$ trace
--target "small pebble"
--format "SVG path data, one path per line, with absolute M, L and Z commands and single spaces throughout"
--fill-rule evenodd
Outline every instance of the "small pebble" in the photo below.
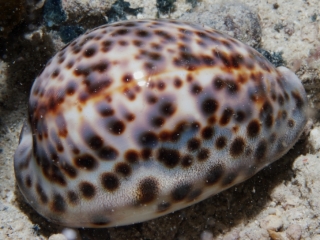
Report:
M 297 224 L 293 224 L 289 226 L 286 231 L 286 235 L 289 239 L 290 240 L 299 240 L 301 239 L 302 231 L 301 226 Z
M 283 225 L 283 222 L 281 218 L 275 215 L 268 215 L 267 217 L 263 219 L 260 223 L 260 227 L 267 230 L 271 230 L 276 231 L 280 229 Z
M 51 235 L 48 240 L 69 240 L 62 234 L 53 234 L 55 235 Z

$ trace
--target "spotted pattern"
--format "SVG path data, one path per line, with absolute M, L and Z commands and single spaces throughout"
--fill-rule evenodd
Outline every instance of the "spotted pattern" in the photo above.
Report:
M 41 214 L 53 222 L 72 227 L 109 227 L 129 224 L 155 218 L 198 202 L 248 178 L 267 165 L 281 157 L 297 140 L 306 122 L 306 94 L 298 78 L 285 67 L 275 69 L 266 59 L 253 49 L 218 31 L 188 23 L 171 20 L 135 20 L 101 26 L 84 34 L 59 51 L 49 62 L 34 82 L 29 99 L 28 119 L 22 130 L 14 161 L 16 178 L 20 189 L 28 203 Z

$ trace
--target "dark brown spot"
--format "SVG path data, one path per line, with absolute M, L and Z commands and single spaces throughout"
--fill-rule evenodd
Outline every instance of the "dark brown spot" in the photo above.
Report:
M 288 122 L 288 126 L 289 128 L 293 128 L 295 125 L 295 121 L 293 119 L 289 119 Z
M 125 154 L 124 156 L 126 161 L 132 164 L 135 163 L 137 163 L 139 159 L 139 153 L 137 151 L 133 150 L 128 150 Z
M 84 154 L 80 156 L 79 156 L 74 159 L 74 164 L 79 168 L 85 170 L 94 170 L 97 166 L 98 164 L 94 157 L 88 154 Z
M 224 179 L 223 177 L 222 184 L 224 186 L 232 184 L 235 179 L 236 179 L 237 175 L 236 173 L 232 172 L 230 173 L 228 173 Z
M 242 154 L 243 154 L 243 153 L 245 149 L 245 142 L 243 138 L 239 137 L 235 138 L 231 144 L 230 149 L 230 155 L 234 158 L 236 158 Z
M 81 182 L 79 185 L 79 190 L 82 195 L 85 199 L 91 199 L 95 196 L 96 192 L 96 188 L 95 187 L 92 183 L 88 182 Z
M 120 135 L 124 132 L 125 128 L 125 124 L 120 120 L 112 120 L 114 121 L 110 121 L 109 125 L 108 123 L 108 128 L 110 132 L 116 135 Z
M 90 223 L 95 226 L 102 227 L 107 227 L 111 222 L 111 220 L 104 216 L 94 215 L 94 216 Z
M 158 212 L 164 212 L 168 210 L 170 208 L 171 204 L 168 202 L 163 202 L 159 204 L 158 205 Z
M 198 161 L 203 161 L 207 160 L 210 156 L 210 151 L 208 149 L 204 148 L 203 148 L 197 153 L 197 157 Z
M 109 173 L 103 173 L 101 176 L 101 183 L 104 188 L 109 191 L 113 191 L 120 187 L 120 182 L 118 178 L 115 174 L 111 173 L 107 172 Z
M 73 191 L 69 190 L 71 191 L 68 191 L 67 195 L 69 203 L 73 205 L 75 205 L 79 203 L 79 197 L 77 193 Z
M 146 148 L 141 151 L 141 155 L 143 160 L 149 160 L 152 155 L 152 150 L 148 148 Z
M 86 138 L 86 141 L 90 148 L 94 149 L 95 150 L 100 149 L 103 145 L 103 140 L 100 136 L 96 135 L 92 135 L 94 136 L 90 136 L 87 140 Z
M 188 198 L 187 196 L 188 201 L 194 201 L 202 194 L 202 190 L 200 189 L 194 189 L 196 190 L 192 190 L 188 196 Z
M 199 149 L 201 145 L 201 144 L 200 140 L 196 138 L 194 138 L 190 139 L 187 143 L 187 146 L 189 151 L 195 151 Z
M 162 58 L 161 54 L 154 52 L 149 53 L 148 55 L 150 59 L 150 60 L 157 61 L 161 60 Z
M 149 104 L 153 104 L 157 102 L 158 100 L 156 96 L 150 95 L 147 97 L 147 101 Z
M 51 77 L 54 78 L 55 78 L 59 75 L 60 71 L 59 69 L 55 69 L 52 74 Z
M 209 126 L 206 126 L 206 127 L 202 129 L 201 134 L 202 138 L 206 140 L 211 139 L 214 135 L 214 128 Z
M 151 125 L 155 127 L 159 127 L 163 126 L 164 122 L 165 124 L 165 119 L 162 117 L 155 117 L 151 119 Z
M 115 172 L 126 177 L 131 175 L 132 170 L 129 164 L 128 164 L 124 162 L 119 162 L 121 163 L 117 163 L 115 167 Z
M 100 73 L 104 73 L 108 68 L 109 64 L 106 62 L 100 62 L 92 66 L 92 68 L 93 70 L 98 72 Z
M 176 88 L 180 88 L 182 86 L 182 82 L 179 78 L 175 78 L 174 81 L 174 85 Z
M 124 92 L 124 94 L 128 99 L 132 101 L 135 100 L 136 96 L 133 90 L 131 89 L 125 88 L 123 92 Z
M 291 92 L 292 97 L 295 99 L 296 105 L 297 108 L 300 109 L 304 106 L 304 102 L 302 98 L 299 93 L 293 92 Z
M 230 108 L 225 108 L 222 114 L 222 116 L 220 120 L 220 124 L 223 126 L 228 124 L 230 121 L 233 115 L 233 110 Z
M 225 84 L 229 93 L 232 95 L 233 95 L 239 91 L 239 87 L 237 83 L 233 81 L 229 80 L 225 82 Z
M 181 52 L 179 57 L 174 59 L 174 62 L 175 66 L 184 68 L 185 69 L 189 71 L 193 71 L 197 69 L 197 68 L 201 63 L 200 59 L 197 58 L 197 56 L 187 52 Z
M 125 35 L 130 32 L 128 29 L 124 28 L 122 29 L 120 29 L 115 32 L 117 35 Z
M 234 116 L 235 120 L 240 123 L 244 121 L 246 117 L 245 113 L 242 111 L 237 111 Z
M 82 49 L 81 46 L 77 45 L 73 45 L 75 46 L 72 46 L 72 52 L 75 54 L 79 53 L 81 50 Z
M 278 102 L 280 106 L 283 106 L 284 102 L 284 97 L 281 95 L 279 95 L 278 98 Z
M 126 46 L 130 44 L 126 41 L 122 40 L 121 40 L 117 42 L 119 43 L 118 44 L 121 46 Z
M 74 167 L 69 164 L 65 163 L 66 164 L 62 164 L 61 168 L 65 173 L 65 174 L 71 178 L 75 178 L 77 175 L 77 171 Z
M 36 191 L 37 193 L 40 197 L 41 202 L 44 204 L 46 204 L 48 202 L 48 198 L 41 185 L 37 183 L 36 186 Z
M 150 35 L 150 33 L 144 30 L 138 30 L 136 33 L 137 36 L 143 38 L 149 37 Z
M 101 116 L 106 117 L 112 116 L 114 114 L 114 110 L 111 108 L 107 106 L 99 106 L 98 108 L 98 112 L 99 112 Z
M 137 200 L 139 204 L 145 204 L 153 202 L 156 198 L 159 192 L 159 185 L 158 181 L 154 178 L 153 177 L 149 177 L 140 181 L 137 191 Z
M 107 40 L 106 40 L 102 42 L 102 51 L 104 52 L 108 52 L 110 50 L 113 43 L 113 41 Z
M 71 81 L 68 81 L 66 89 L 66 93 L 69 95 L 73 95 L 76 91 L 78 86 L 75 82 Z
M 191 166 L 193 161 L 193 159 L 192 155 L 186 155 L 182 157 L 181 160 L 181 165 L 186 168 Z
M 106 146 L 102 147 L 98 152 L 98 155 L 101 160 L 108 160 L 106 161 L 115 160 L 118 156 L 118 151 L 114 148 L 110 146 Z
M 179 163 L 180 159 L 180 155 L 179 151 L 174 149 L 164 148 L 163 147 L 158 150 L 157 159 L 161 162 L 166 166 L 169 168 L 174 168 Z
M 136 47 L 141 47 L 143 44 L 143 42 L 139 40 L 134 40 L 133 43 Z
M 168 41 L 173 41 L 174 39 L 175 38 L 171 36 L 168 32 L 160 30 L 156 30 L 154 33 L 159 36 L 163 38 Z
M 32 181 L 30 176 L 28 175 L 26 177 L 25 184 L 29 189 L 32 185 Z
M 268 115 L 272 115 L 273 109 L 273 108 L 269 101 L 266 101 L 263 105 L 261 109 L 260 110 L 260 118 L 263 119 L 267 117 Z
M 125 118 L 130 122 L 134 120 L 135 119 L 135 115 L 131 113 L 127 113 L 129 114 L 126 114 Z
M 74 75 L 79 76 L 88 76 L 91 72 L 91 68 L 88 67 L 88 66 L 82 65 L 84 66 L 79 66 L 74 69 Z
M 252 138 L 257 137 L 260 132 L 261 126 L 260 128 L 260 123 L 257 119 L 253 119 L 255 120 L 250 121 L 247 127 L 247 135 Z
M 191 89 L 191 93 L 195 95 L 197 95 L 201 93 L 202 91 L 202 87 L 199 85 L 196 84 L 192 85 Z
M 214 113 L 218 108 L 218 103 L 215 99 L 209 98 L 206 99 L 202 102 L 201 107 L 202 110 L 205 115 L 210 115 Z
M 192 185 L 187 183 L 188 184 L 182 184 L 179 186 L 178 186 L 172 191 L 171 196 L 172 200 L 177 202 L 180 201 L 184 200 L 190 192 L 191 191 Z
M 219 77 L 215 78 L 213 81 L 213 85 L 216 90 L 220 90 L 224 88 L 225 86 L 225 82 Z
M 217 138 L 215 142 L 215 145 L 218 150 L 222 150 L 226 145 L 227 144 L 227 140 L 226 137 L 222 136 L 221 136 Z
M 140 135 L 139 139 L 139 143 L 144 147 L 152 147 L 150 148 L 156 147 L 158 142 L 158 138 L 156 134 L 152 132 L 144 132 Z
M 287 112 L 284 110 L 282 113 L 282 118 L 284 121 L 287 117 Z
M 218 163 L 210 168 L 210 169 L 207 173 L 205 179 L 205 184 L 210 186 L 216 184 L 221 178 L 224 172 L 224 169 L 222 165 Z
M 265 140 L 261 140 L 258 145 L 254 154 L 255 158 L 257 162 L 263 162 L 267 152 L 267 142 Z
M 67 70 L 68 69 L 71 69 L 73 67 L 74 63 L 74 61 L 70 60 L 66 65 Z
M 96 48 L 92 47 L 87 49 L 84 51 L 84 56 L 88 58 L 94 56 L 96 52 Z
M 160 109 L 160 113 L 161 113 L 165 116 L 170 116 L 175 112 L 176 108 L 173 103 L 167 102 L 162 104 L 161 105 L 159 111 Z
M 62 196 L 59 194 L 54 194 L 53 199 L 53 201 L 51 207 L 52 211 L 56 212 L 61 213 L 66 211 L 66 203 Z
M 133 76 L 130 74 L 125 74 L 122 79 L 124 83 L 128 83 L 132 81 L 133 80 Z
M 166 86 L 164 82 L 160 81 L 157 83 L 157 87 L 159 91 L 160 91 L 164 90 Z

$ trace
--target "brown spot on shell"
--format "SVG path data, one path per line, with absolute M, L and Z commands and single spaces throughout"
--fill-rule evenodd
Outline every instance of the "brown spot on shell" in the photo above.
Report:
M 210 152 L 209 149 L 205 148 L 203 148 L 197 153 L 197 157 L 198 161 L 203 161 L 207 160 L 210 156 Z
M 38 182 L 36 185 L 36 191 L 37 193 L 40 197 L 40 201 L 44 204 L 46 204 L 48 202 L 48 198 L 42 187 Z
M 192 155 L 188 155 L 190 154 L 183 156 L 181 159 L 181 165 L 186 168 L 191 166 L 193 161 L 193 159 Z
M 202 138 L 206 140 L 211 139 L 214 135 L 215 132 L 213 127 L 207 126 L 206 127 L 202 129 L 201 134 Z
M 169 168 L 173 168 L 178 165 L 178 164 L 180 160 L 180 154 L 178 150 L 167 148 L 162 147 L 158 150 L 157 157 L 158 161 L 162 162 L 165 166 Z
M 187 143 L 187 146 L 189 151 L 195 151 L 199 149 L 201 145 L 201 144 L 200 140 L 196 138 L 194 138 L 190 139 Z
M 219 123 L 220 123 L 220 125 L 224 126 L 228 124 L 230 121 L 233 115 L 233 111 L 232 109 L 228 107 L 229 108 L 225 108 L 222 114 L 222 116 Z
M 211 98 L 207 98 L 202 102 L 201 107 L 202 110 L 205 115 L 210 115 L 214 113 L 215 113 L 215 112 L 218 108 L 219 104 L 218 103 L 215 99 Z
M 236 159 L 238 157 L 242 154 L 243 154 L 243 153 L 245 149 L 245 141 L 242 137 L 239 137 L 235 138 L 231 144 L 230 149 L 230 154 L 232 157 Z
M 150 203 L 154 201 L 158 195 L 160 189 L 159 188 L 159 184 L 157 180 L 155 178 L 151 177 L 147 177 L 140 181 L 137 191 L 137 200 L 139 204 L 145 204 Z
M 260 122 L 256 119 L 252 120 L 251 120 L 247 126 L 247 135 L 252 138 L 257 137 L 260 132 L 261 127 L 260 126 Z
M 205 184 L 210 186 L 216 184 L 222 177 L 224 173 L 224 168 L 220 163 L 216 164 L 210 168 L 205 177 Z
M 125 130 L 125 123 L 124 123 L 120 120 L 113 120 L 109 122 L 108 126 L 108 130 L 115 135 L 121 135 Z
M 178 186 L 172 191 L 171 196 L 172 200 L 176 202 L 184 200 L 190 192 L 192 188 L 192 185 L 188 183 L 184 184 L 182 184 Z
M 118 157 L 118 153 L 119 154 L 117 150 L 111 146 L 105 146 L 103 147 L 98 151 L 98 155 L 101 160 L 108 160 L 106 161 L 114 160 Z
M 264 139 L 259 142 L 254 154 L 255 159 L 258 163 L 263 162 L 265 157 L 267 153 L 267 149 L 268 143 L 267 145 L 266 139 L 265 141 Z
M 289 119 L 288 122 L 288 126 L 289 128 L 293 128 L 295 125 L 295 121 L 293 119 Z
M 159 213 L 167 211 L 170 207 L 172 205 L 168 202 L 161 202 L 160 204 L 159 202 L 157 209 Z
M 137 163 L 139 159 L 139 153 L 135 150 L 129 150 L 125 153 L 124 157 L 126 161 L 132 164 L 135 163 Z
M 144 147 L 156 147 L 156 146 L 158 142 L 158 138 L 156 134 L 152 132 L 150 132 L 146 131 L 148 132 L 144 132 L 140 135 L 139 139 L 139 143 Z
M 79 197 L 77 193 L 71 190 L 69 190 L 67 194 L 68 202 L 73 205 L 75 205 L 79 203 Z
M 215 142 L 215 145 L 218 150 L 222 150 L 227 144 L 227 140 L 226 137 L 222 136 L 221 136 L 217 138 Z
M 75 165 L 79 168 L 85 170 L 90 170 L 90 171 L 95 169 L 98 165 L 98 164 L 95 158 L 89 154 L 85 154 L 75 157 L 74 162 Z
M 120 184 L 120 182 L 118 178 L 114 173 L 106 172 L 107 173 L 103 173 L 100 178 L 102 186 L 107 190 L 112 192 L 119 188 Z
M 82 196 L 83 197 L 88 200 L 93 198 L 95 196 L 96 192 L 96 188 L 92 183 L 83 181 L 79 185 L 79 190 Z
M 129 164 L 128 164 L 124 162 L 119 162 L 121 163 L 117 163 L 115 167 L 115 172 L 126 177 L 131 175 L 132 171 L 132 170 Z
M 66 203 L 63 197 L 59 194 L 54 194 L 53 199 L 52 197 L 51 209 L 53 212 L 62 213 L 66 211 Z

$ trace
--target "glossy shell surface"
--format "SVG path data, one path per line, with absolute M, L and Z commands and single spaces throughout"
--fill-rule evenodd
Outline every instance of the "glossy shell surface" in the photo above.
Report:
M 298 78 L 289 70 L 283 67 L 275 68 L 258 52 L 246 45 L 216 30 L 173 20 L 136 20 L 116 23 L 99 27 L 77 38 L 55 55 L 36 79 L 30 93 L 28 119 L 22 130 L 19 145 L 14 158 L 15 175 L 20 189 L 26 200 L 35 210 L 48 219 L 58 224 L 75 227 L 106 227 L 130 224 L 155 218 L 193 204 L 247 179 L 265 166 L 276 160 L 288 151 L 297 140 L 306 123 L 306 94 Z

